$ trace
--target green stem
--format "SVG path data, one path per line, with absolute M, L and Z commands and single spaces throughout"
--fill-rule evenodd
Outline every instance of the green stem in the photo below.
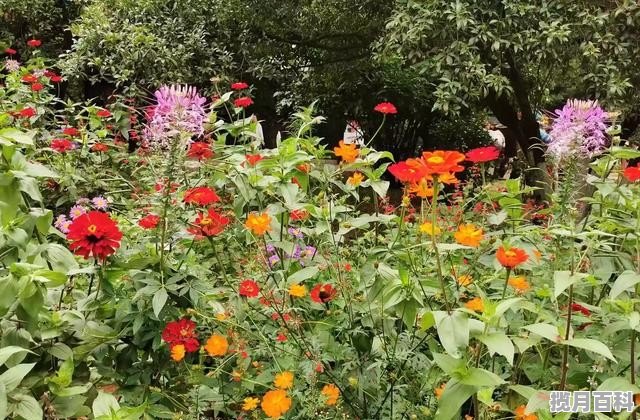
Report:
M 510 274 L 511 273 L 511 269 L 512 268 L 508 267 L 506 269 L 506 277 L 505 282 L 502 293 L 501 299 L 504 300 L 505 297 Z
M 435 255 L 438 276 L 445 305 L 448 313 L 451 313 L 451 307 L 447 299 L 446 286 L 444 279 L 439 251 L 437 245 L 435 232 L 437 219 L 437 206 L 439 190 L 439 186 L 437 176 L 434 175 L 433 186 L 433 196 L 431 220 L 432 220 L 432 231 L 431 233 L 432 245 Z

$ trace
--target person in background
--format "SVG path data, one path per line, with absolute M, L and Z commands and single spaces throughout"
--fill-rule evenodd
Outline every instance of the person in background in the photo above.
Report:
M 505 145 L 505 137 L 503 133 L 498 129 L 499 122 L 494 118 L 489 118 L 485 123 L 485 129 L 492 139 L 495 146 L 502 150 L 504 149 Z
M 365 145 L 364 141 L 364 137 L 360 126 L 358 122 L 353 120 L 348 122 L 343 135 L 343 140 L 345 144 L 356 144 L 360 147 L 363 147 Z

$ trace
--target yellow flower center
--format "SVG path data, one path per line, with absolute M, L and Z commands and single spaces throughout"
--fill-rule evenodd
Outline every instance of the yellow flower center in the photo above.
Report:
M 515 252 L 511 250 L 507 250 L 506 252 L 505 250 L 505 256 L 509 258 L 512 258 L 516 257 L 516 253 Z
M 203 217 L 200 222 L 200 224 L 205 226 L 213 223 L 212 219 L 209 217 Z
M 97 229 L 97 226 L 95 225 L 91 225 L 87 228 L 88 232 L 89 232 L 93 234 L 96 233 Z
M 427 161 L 429 164 L 433 164 L 435 165 L 444 163 L 446 161 L 440 156 L 432 156 L 428 158 Z

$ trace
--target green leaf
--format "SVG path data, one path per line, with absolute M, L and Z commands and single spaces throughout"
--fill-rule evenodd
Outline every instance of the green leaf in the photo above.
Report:
M 15 128 L 10 127 L 0 130 L 0 139 L 16 143 L 28 145 L 33 145 L 33 133 L 25 133 Z
M 612 377 L 605 380 L 598 386 L 597 391 L 631 391 L 635 394 L 636 393 L 640 393 L 640 389 L 637 385 L 631 384 L 629 380 L 625 378 L 621 377 Z
M 545 323 L 538 323 L 525 326 L 523 328 L 533 333 L 541 336 L 549 340 L 557 343 L 561 341 L 562 339 L 558 332 L 558 328 L 553 325 Z
M 59 386 L 60 387 L 64 388 L 70 385 L 72 380 L 74 369 L 74 363 L 73 358 L 68 358 L 61 364 L 59 369 L 56 375 L 49 378 L 49 381 Z
M 92 406 L 93 413 L 95 417 L 103 416 L 107 416 L 111 417 L 112 413 L 116 412 L 121 408 L 114 396 L 110 394 L 99 391 L 98 394 L 93 403 Z
M 5 346 L 7 347 L 0 348 L 0 366 L 4 364 L 12 355 L 20 353 L 34 353 L 29 350 L 18 346 Z
M 43 413 L 42 409 L 40 405 L 36 399 L 30 395 L 22 394 L 14 394 L 11 398 L 15 401 L 13 405 L 13 411 L 14 415 L 24 418 L 26 420 L 41 420 L 43 417 Z
M 465 363 L 464 359 L 457 359 L 450 356 L 446 354 L 434 353 L 433 356 L 435 362 L 446 374 L 451 375 L 458 370 L 465 368 Z
M 49 353 L 58 359 L 62 360 L 66 360 L 73 357 L 73 352 L 70 347 L 63 343 L 56 343 L 48 349 Z
M 42 202 L 42 196 L 40 192 L 38 184 L 35 178 L 27 177 L 29 178 L 23 177 L 25 178 L 19 178 L 18 181 L 19 189 L 28 195 L 34 200 L 38 202 Z
M 612 299 L 616 299 L 620 294 L 636 285 L 636 284 L 640 283 L 640 274 L 627 270 L 620 274 L 616 280 L 611 288 L 609 297 Z
M 511 385 L 509 388 L 511 389 L 528 400 L 534 396 L 537 391 L 533 388 L 528 386 L 522 385 Z
M 460 418 L 460 407 L 476 392 L 477 388 L 473 386 L 463 384 L 453 378 L 452 380 L 447 383 L 438 405 L 438 410 L 433 420 L 451 420 Z
M 0 383 L 0 418 L 4 419 L 8 418 L 8 405 L 6 388 L 4 384 Z
M 459 359 L 461 356 L 460 348 L 467 347 L 469 340 L 469 319 L 466 313 L 457 311 L 450 314 L 442 311 L 434 311 L 433 314 L 436 320 L 436 328 L 442 345 L 449 355 Z
M 495 353 L 499 354 L 505 357 L 510 365 L 513 365 L 513 361 L 515 352 L 514 346 L 511 340 L 502 332 L 489 333 L 491 334 L 482 335 L 477 337 L 480 341 L 486 345 L 491 355 Z
M 44 283 L 48 287 L 57 287 L 62 285 L 66 283 L 68 277 L 64 274 L 56 271 L 51 271 L 47 269 L 41 269 L 32 273 L 32 280 Z
M 306 267 L 294 273 L 288 277 L 288 284 L 296 284 L 313 277 L 319 272 L 319 268 L 316 266 L 309 266 L 311 267 Z
M 616 158 L 621 159 L 634 159 L 640 157 L 640 151 L 634 149 L 617 146 L 613 146 L 611 149 L 611 155 Z
M 593 339 L 580 338 L 578 339 L 572 339 L 563 341 L 563 344 L 587 350 L 601 355 L 617 363 L 617 362 L 610 350 L 605 344 L 597 340 Z
M 36 363 L 32 363 L 30 364 L 20 364 L 9 369 L 3 373 L 0 377 L 0 383 L 4 384 L 8 393 L 18 387 L 23 378 L 32 370 Z
M 469 369 L 468 373 L 463 377 L 459 379 L 462 384 L 469 385 L 476 387 L 486 387 L 497 386 L 506 382 L 497 375 L 489 371 L 479 368 L 474 367 Z
M 60 176 L 51 170 L 47 167 L 39 163 L 32 162 L 28 162 L 24 170 L 25 173 L 32 177 L 58 178 Z
M 378 180 L 376 181 L 372 181 L 371 180 L 370 185 L 374 191 L 378 194 L 379 197 L 384 198 L 387 194 L 390 185 L 389 181 L 384 181 Z
M 167 292 L 165 288 L 160 288 L 154 295 L 152 301 L 152 305 L 154 313 L 158 318 L 160 312 L 163 308 L 166 303 L 168 296 Z
M 499 317 L 501 316 L 514 305 L 524 299 L 520 297 L 516 297 L 514 298 L 510 298 L 500 302 L 496 307 L 494 316 Z
M 555 271 L 554 274 L 554 298 L 556 298 L 562 294 L 565 290 L 583 278 L 587 277 L 587 273 L 574 273 L 572 276 L 570 271 Z

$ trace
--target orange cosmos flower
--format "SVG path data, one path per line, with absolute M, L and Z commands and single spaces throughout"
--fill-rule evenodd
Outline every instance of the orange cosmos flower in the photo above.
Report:
M 290 286 L 289 291 L 290 296 L 297 297 L 302 297 L 306 296 L 307 290 L 305 286 L 303 285 L 298 284 L 294 284 Z
M 340 395 L 340 391 L 338 387 L 333 384 L 326 384 L 323 388 L 321 392 L 326 398 L 326 404 L 330 406 L 336 405 Z
M 457 242 L 462 245 L 474 247 L 478 247 L 480 243 L 483 239 L 483 230 L 480 228 L 472 224 L 465 224 L 458 227 L 458 230 L 454 233 L 454 237 Z
M 185 354 L 186 350 L 184 345 L 180 344 L 177 344 L 170 347 L 171 359 L 177 362 L 182 361 L 185 356 Z
M 515 276 L 508 279 L 508 284 L 512 287 L 520 294 L 527 292 L 531 287 L 530 283 L 528 282 L 524 276 Z
M 344 140 L 340 140 L 339 145 L 333 149 L 336 156 L 341 158 L 343 162 L 350 163 L 355 161 L 359 154 L 359 150 L 355 144 L 345 144 Z
M 461 275 L 456 278 L 456 282 L 461 286 L 465 286 L 464 287 L 471 285 L 473 281 L 472 277 L 470 275 L 464 274 L 466 275 Z
M 445 390 L 446 384 L 447 383 L 442 383 L 439 387 L 434 389 L 434 393 L 437 399 L 440 399 Z
M 263 411 L 269 418 L 276 419 L 280 417 L 288 411 L 292 405 L 292 401 L 285 391 L 280 389 L 276 389 L 267 392 L 263 397 L 261 405 Z
M 217 334 L 213 334 L 207 341 L 204 347 L 208 354 L 213 357 L 220 356 L 224 356 L 227 352 L 229 346 L 227 339 L 223 336 Z
M 416 194 L 419 198 L 429 198 L 433 196 L 434 191 L 430 184 L 423 177 L 419 182 L 413 183 L 409 186 L 408 192 Z
M 433 152 L 423 152 L 421 160 L 426 169 L 429 174 L 435 174 L 439 175 L 443 174 L 463 171 L 464 167 L 458 164 L 465 160 L 465 155 L 456 151 L 446 151 L 438 150 Z
M 464 305 L 467 309 L 477 312 L 483 312 L 484 308 L 484 304 L 483 300 L 479 297 L 476 297 L 466 302 Z
M 284 371 L 285 372 L 278 373 L 275 377 L 274 382 L 274 386 L 279 389 L 290 389 L 293 385 L 294 376 L 292 372 Z
M 446 173 L 440 174 L 438 178 L 439 181 L 444 184 L 450 185 L 457 184 L 459 181 L 455 176 L 453 173 L 447 172 Z
M 254 213 L 250 213 L 245 224 L 245 227 L 257 235 L 263 235 L 271 230 L 270 224 L 271 220 L 270 216 L 265 211 L 261 214 Z
M 503 245 L 497 250 L 496 257 L 501 265 L 507 268 L 514 268 L 528 260 L 528 254 L 524 250 L 519 248 L 513 247 L 506 249 Z
M 356 172 L 347 179 L 347 183 L 352 186 L 355 187 L 359 186 L 364 180 L 364 178 L 363 174 L 359 172 Z
M 526 413 L 526 407 L 525 405 L 521 405 L 515 409 L 514 412 L 515 416 L 515 420 L 538 420 L 538 418 L 535 414 L 531 413 Z

